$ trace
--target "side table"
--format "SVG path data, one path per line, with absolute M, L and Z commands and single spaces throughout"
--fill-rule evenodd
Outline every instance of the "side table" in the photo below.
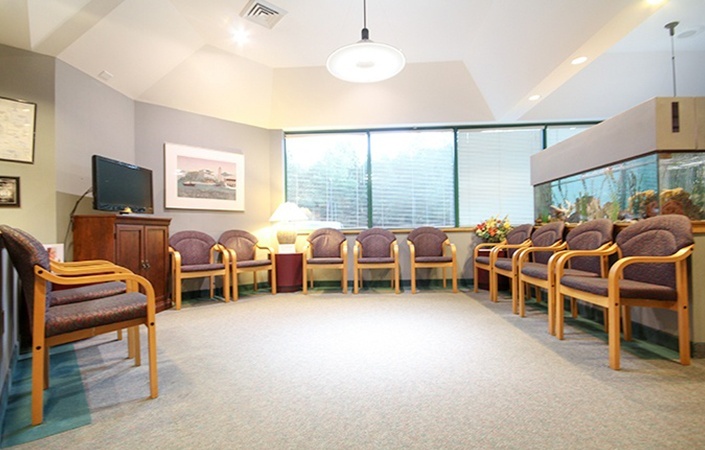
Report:
M 285 293 L 298 291 L 302 289 L 302 253 L 275 253 L 277 286 L 277 292 Z

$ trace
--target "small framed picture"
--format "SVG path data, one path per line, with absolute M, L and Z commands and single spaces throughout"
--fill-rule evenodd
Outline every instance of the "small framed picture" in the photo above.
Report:
M 0 176 L 0 207 L 20 207 L 20 181 L 19 177 Z

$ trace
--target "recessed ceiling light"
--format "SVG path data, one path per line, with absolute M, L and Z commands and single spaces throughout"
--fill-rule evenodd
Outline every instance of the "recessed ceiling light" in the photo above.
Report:
M 238 44 L 242 45 L 248 42 L 249 40 L 249 34 L 246 30 L 242 29 L 236 29 L 238 30 L 233 30 L 231 34 L 232 40 Z
M 540 95 L 536 94 L 537 95 L 533 95 L 528 98 L 531 101 L 536 101 L 540 99 L 541 97 Z
M 582 64 L 586 62 L 588 58 L 585 56 L 581 56 L 572 60 L 571 63 L 573 65 L 578 65 Z
M 648 3 L 652 5 L 658 5 L 664 2 L 666 0 L 647 0 L 647 4 Z

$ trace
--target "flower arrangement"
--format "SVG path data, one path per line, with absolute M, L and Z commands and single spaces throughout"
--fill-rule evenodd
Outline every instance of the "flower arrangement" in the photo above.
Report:
M 507 216 L 501 219 L 497 216 L 493 216 L 478 224 L 475 231 L 476 235 L 483 239 L 483 241 L 493 243 L 501 242 L 505 239 L 507 234 L 512 228 Z

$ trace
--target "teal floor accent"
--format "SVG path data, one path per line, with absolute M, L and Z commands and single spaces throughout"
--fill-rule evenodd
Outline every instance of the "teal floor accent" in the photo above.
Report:
M 68 344 L 51 349 L 51 360 L 50 387 L 44 393 L 44 422 L 40 425 L 32 427 L 31 422 L 31 355 L 21 355 L 12 373 L 12 384 L 3 426 L 0 448 L 5 448 L 39 439 L 89 424 L 91 420 L 84 388 L 73 345 Z

